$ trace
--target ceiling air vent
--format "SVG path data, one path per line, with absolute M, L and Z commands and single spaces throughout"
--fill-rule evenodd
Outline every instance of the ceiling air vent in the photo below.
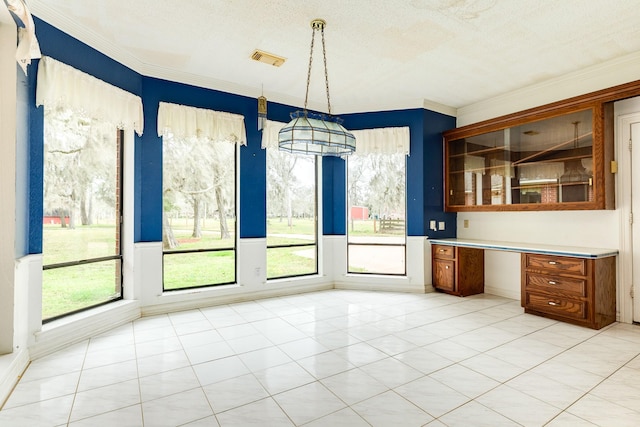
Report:
M 278 67 L 284 63 L 286 59 L 282 57 L 257 49 L 251 54 L 251 59 L 271 65 Z

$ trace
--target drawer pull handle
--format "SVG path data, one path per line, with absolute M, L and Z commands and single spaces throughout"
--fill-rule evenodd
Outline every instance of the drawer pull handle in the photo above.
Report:
M 549 301 L 548 304 L 548 305 L 552 306 L 556 306 L 559 304 L 553 301 Z
M 552 265 L 556 265 L 559 264 L 555 261 L 549 261 L 548 264 Z
M 439 249 L 439 252 L 445 252 L 445 250 L 443 249 Z
M 445 269 L 449 269 L 449 266 L 445 266 Z
M 558 283 L 555 281 L 549 281 L 547 282 L 551 285 L 555 285 Z

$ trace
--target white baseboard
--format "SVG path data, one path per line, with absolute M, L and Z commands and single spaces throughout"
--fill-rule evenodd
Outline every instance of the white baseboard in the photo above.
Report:
M 521 300 L 521 295 L 520 290 L 514 290 L 495 287 L 485 284 L 484 293 L 502 297 L 517 300 Z
M 335 283 L 335 289 L 352 290 L 381 291 L 390 292 L 420 293 L 432 292 L 433 288 L 431 285 L 425 286 L 423 285 L 419 286 L 411 285 L 408 283 L 404 284 L 398 283 L 383 283 L 381 282 L 377 283 L 369 281 L 360 282 L 354 281 L 339 281 Z
M 13 389 L 30 363 L 28 350 L 22 349 L 9 354 L 0 356 L 0 409 L 2 408 Z
M 29 347 L 29 355 L 32 361 L 47 355 L 71 345 L 108 331 L 136 319 L 141 316 L 140 306 L 138 301 L 125 300 L 112 303 L 54 321 L 44 325 L 41 331 L 35 334 L 35 343 Z

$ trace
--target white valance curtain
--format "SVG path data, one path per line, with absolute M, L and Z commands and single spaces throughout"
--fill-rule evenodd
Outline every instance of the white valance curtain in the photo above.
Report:
M 351 131 L 356 139 L 356 149 L 355 153 L 359 155 L 376 154 L 399 154 L 410 155 L 410 134 L 409 127 L 391 127 L 387 128 L 379 128 Z
M 278 136 L 279 132 L 287 123 L 282 122 L 267 120 L 263 128 L 262 133 L 262 141 L 261 145 L 262 149 L 278 149 Z
M 18 41 L 15 58 L 26 76 L 27 73 L 27 66 L 31 64 L 31 59 L 36 59 L 41 57 L 41 53 L 35 32 L 35 25 L 31 14 L 24 0 L 6 0 L 5 2 L 9 11 L 13 13 L 21 22 L 22 26 L 18 25 Z
M 142 135 L 144 123 L 143 108 L 141 98 L 63 63 L 46 56 L 39 61 L 36 94 L 36 106 L 44 105 L 54 108 L 61 107 L 70 109 L 81 114 L 106 122 L 123 129 L 134 129 L 138 135 Z
M 372 129 L 351 131 L 356 139 L 356 154 L 360 155 L 375 154 L 410 154 L 410 134 L 409 127 L 393 127 L 391 128 L 378 128 Z M 278 133 L 286 123 L 267 120 L 262 132 L 262 148 L 278 148 Z
M 163 102 L 159 102 L 157 125 L 158 136 L 167 136 L 171 135 L 183 138 L 191 137 L 204 138 L 215 141 L 225 141 L 243 145 L 247 144 L 244 116 L 235 114 Z

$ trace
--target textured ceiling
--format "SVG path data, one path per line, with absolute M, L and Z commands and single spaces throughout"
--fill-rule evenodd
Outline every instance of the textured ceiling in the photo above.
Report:
M 257 97 L 263 91 L 269 100 L 301 106 L 304 98 L 311 35 L 310 20 L 321 17 L 327 21 L 325 32 L 333 113 L 417 107 L 431 102 L 456 109 L 517 89 L 640 51 L 640 3 L 633 0 L 250 0 L 29 0 L 29 5 L 33 14 L 121 62 L 142 74 Z M 311 108 L 327 111 L 320 44 L 317 36 L 309 102 Z M 288 58 L 280 68 L 249 60 L 249 56 L 256 48 Z

